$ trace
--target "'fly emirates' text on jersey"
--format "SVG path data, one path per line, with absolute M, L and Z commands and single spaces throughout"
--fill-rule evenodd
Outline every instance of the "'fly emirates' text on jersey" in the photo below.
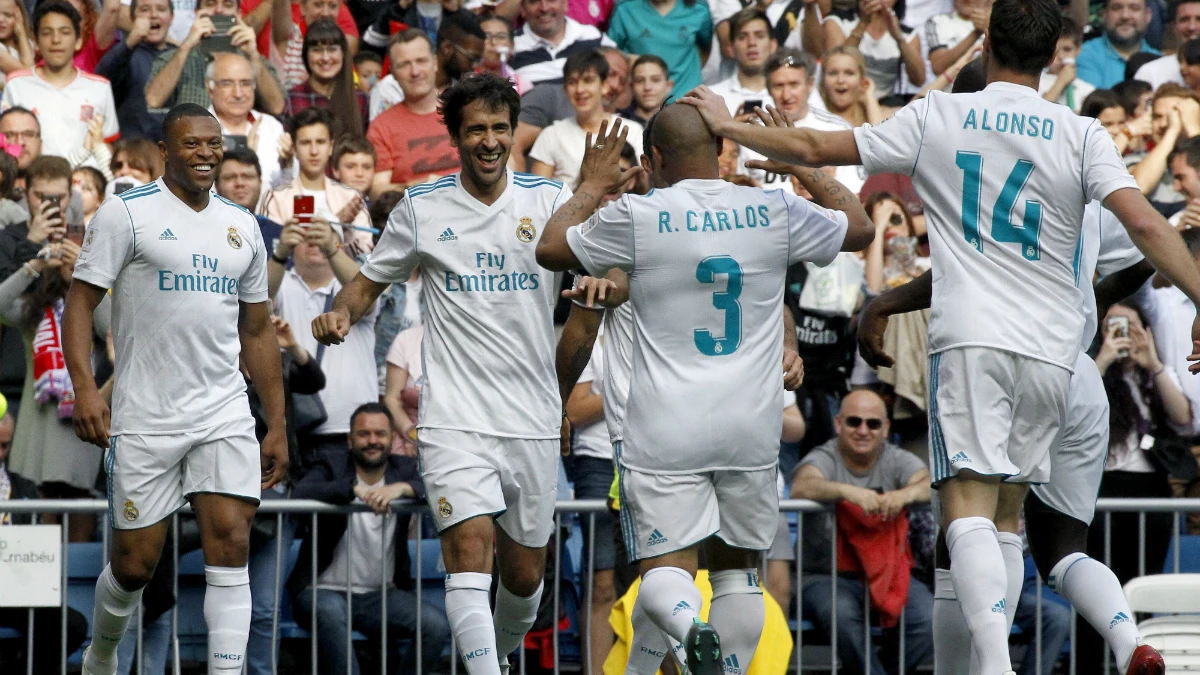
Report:
M 867 172 L 910 174 L 925 205 L 933 264 L 933 300 L 929 331 L 930 354 L 962 346 L 990 347 L 1073 368 L 1083 328 L 1080 290 L 1076 287 L 1077 246 L 1086 202 L 1102 201 L 1119 188 L 1136 188 L 1111 139 L 1097 120 L 1075 115 L 1069 108 L 1041 99 L 1032 88 L 997 81 L 978 93 L 952 95 L 936 92 L 909 105 L 878 126 L 862 126 L 853 132 Z
M 846 217 L 780 191 L 736 186 L 721 180 L 682 180 L 670 188 L 653 190 L 647 196 L 625 195 L 604 207 L 588 221 L 567 231 L 568 244 L 588 271 L 599 277 L 615 266 L 629 273 L 634 318 L 633 365 L 623 433 L 622 465 L 635 470 L 668 474 L 689 474 L 715 470 L 751 470 L 772 467 L 777 461 L 782 412 L 778 403 L 782 382 L 782 311 L 786 268 L 803 260 L 827 265 L 840 250 L 848 227 Z
M 545 225 L 557 207 L 570 199 L 571 191 L 556 181 L 509 171 L 505 192 L 489 207 L 465 190 L 457 173 L 411 189 L 393 211 L 380 240 L 361 269 L 364 276 L 378 283 L 401 282 L 420 264 L 427 312 L 422 353 L 426 383 L 421 389 L 418 427 L 472 431 L 502 437 L 548 439 L 560 436 L 561 408 L 554 363 L 556 340 L 552 311 L 558 299 L 560 275 L 547 271 L 536 263 L 535 247 Z
M 86 231 L 74 278 L 113 292 L 112 332 L 117 356 L 111 425 L 111 434 L 172 434 L 202 429 L 250 414 L 245 382 L 240 371 L 239 302 L 258 303 L 268 301 L 265 247 L 255 217 L 243 208 L 213 194 L 205 210 L 197 212 L 177 198 L 161 180 L 109 197 L 101 206 Z

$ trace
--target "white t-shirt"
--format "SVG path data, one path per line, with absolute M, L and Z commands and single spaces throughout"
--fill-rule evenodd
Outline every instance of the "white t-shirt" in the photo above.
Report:
M 387 363 L 403 369 L 408 373 L 406 388 L 423 386 L 424 380 L 424 370 L 421 351 L 424 331 L 423 326 L 418 323 L 410 328 L 400 331 L 389 348 L 386 357 Z
M 539 134 L 528 155 L 531 159 L 542 162 L 555 168 L 553 179 L 573 188 L 578 186 L 579 174 L 586 147 L 586 132 L 579 126 L 574 117 L 556 121 Z M 622 123 L 629 128 L 626 142 L 632 146 L 637 156 L 642 154 L 642 135 L 645 128 L 637 122 L 622 118 Z M 610 116 L 610 123 L 617 116 Z
M 923 43 L 927 46 L 927 54 L 942 48 L 953 48 L 974 31 L 974 23 L 958 15 L 956 11 L 949 12 L 932 16 L 925 22 L 924 29 Z M 983 41 L 982 36 L 978 40 Z
M 1087 352 L 1098 329 L 1097 305 L 1092 280 L 1097 273 L 1102 277 L 1125 269 L 1142 261 L 1144 256 L 1131 240 L 1125 228 L 1113 213 L 1104 208 L 1100 202 L 1088 202 L 1085 208 L 1079 242 L 1077 283 L 1083 295 L 1084 328 L 1078 351 Z
M 617 461 L 630 469 L 667 474 L 692 474 L 705 471 L 762 469 L 776 465 L 782 416 L 777 397 L 782 385 L 782 308 L 786 267 L 802 260 L 827 265 L 841 249 L 847 229 L 846 216 L 784 193 L 737 186 L 724 181 L 691 179 L 639 196 L 627 194 L 607 205 L 584 224 L 568 229 L 567 238 L 572 251 L 590 273 L 599 275 L 616 266 L 629 273 L 634 318 L 633 365 L 622 452 Z
M 555 209 L 571 197 L 570 189 L 546 178 L 508 171 L 506 191 L 490 206 L 480 202 L 463 188 L 456 173 L 410 189 L 391 215 L 380 240 L 360 272 L 378 283 L 401 282 L 420 264 L 426 306 L 423 352 L 426 380 L 421 392 L 418 427 L 450 429 L 525 439 L 559 439 L 562 407 L 554 364 L 556 341 L 552 312 L 558 298 L 560 276 L 538 266 L 535 256 L 536 243 Z
M 351 593 L 366 593 L 379 591 L 381 583 L 381 570 L 395 570 L 395 539 L 396 513 L 389 511 L 382 516 L 371 512 L 357 512 L 350 516 L 348 525 L 341 539 L 337 544 L 330 564 L 318 577 L 316 585 L 318 589 L 327 590 L 346 591 L 348 581 Z M 366 483 L 360 476 L 355 482 L 370 488 L 385 485 L 384 478 L 373 484 Z M 362 500 L 356 496 L 352 503 L 363 504 Z M 390 573 L 387 582 L 392 583 Z
M 1149 83 L 1155 92 L 1161 85 L 1168 83 L 1183 84 L 1180 64 L 1177 55 L 1172 54 L 1160 57 L 1143 65 L 1136 71 L 1134 79 Z
M 905 107 L 881 125 L 854 129 L 858 149 L 867 173 L 904 173 L 913 176 L 914 186 L 923 199 L 933 262 L 933 301 L 929 329 L 930 354 L 956 347 L 977 346 L 1003 350 L 1073 369 L 1083 328 L 1082 299 L 1076 283 L 1076 254 L 1085 202 L 1103 199 L 1120 188 L 1136 188 L 1111 139 L 1097 120 L 1077 116 L 1067 108 L 1040 98 L 1032 88 L 996 81 L 980 92 L 954 95 L 936 92 Z
M 1079 114 L 1084 99 L 1095 90 L 1094 86 L 1076 77 L 1065 89 L 1055 102 L 1070 107 L 1075 113 Z M 1052 88 L 1057 80 L 1057 76 L 1045 70 L 1040 78 L 1038 93 L 1043 95 Z
M 327 413 L 327 420 L 312 432 L 316 434 L 341 434 L 350 432 L 350 415 L 360 404 L 379 401 L 378 380 L 371 375 L 377 373 L 374 357 L 375 339 L 374 326 L 378 316 L 379 303 L 375 303 L 362 319 L 352 327 L 342 344 L 325 348 L 320 365 L 326 376 L 326 386 L 318 393 Z M 316 317 L 326 312 L 327 299 L 340 291 L 342 286 L 335 278 L 325 287 L 310 288 L 293 268 L 286 272 L 274 299 L 275 312 L 293 327 L 308 327 Z M 298 341 L 314 359 L 318 354 L 319 346 L 311 330 L 294 331 Z
M 611 460 L 613 453 L 606 422 L 603 418 L 588 425 L 575 428 L 575 436 L 572 451 L 575 455 Z M 607 410 L 608 400 L 604 390 L 605 364 L 602 348 L 593 348 L 589 362 L 578 380 L 578 384 L 589 384 L 591 394 L 605 396 L 604 406 Z M 604 338 L 603 330 L 597 337 L 597 347 L 602 345 Z
M 112 434 L 175 434 L 202 429 L 250 415 L 245 382 L 239 369 L 240 340 L 238 331 L 239 303 L 267 302 L 266 251 L 255 217 L 241 207 L 213 194 L 206 209 L 198 213 L 178 199 L 160 179 L 105 200 L 88 226 L 74 278 L 113 292 L 112 331 L 117 356 L 111 427 Z
M 110 82 L 106 78 L 79 70 L 71 83 L 61 88 L 52 85 L 31 69 L 23 69 L 10 73 L 0 101 L 0 107 L 4 110 L 19 106 L 31 110 L 39 120 L 44 155 L 67 157 L 82 147 L 88 131 L 88 123 L 95 114 L 102 114 L 104 140 L 111 143 L 119 137 L 118 119 Z
M 185 41 L 195 19 L 197 0 L 172 0 L 173 12 L 173 19 L 168 31 L 168 39 L 177 45 Z M 127 7 L 131 7 L 131 0 L 121 0 L 121 4 Z
M 886 32 L 878 40 L 866 31 L 857 47 L 867 65 L 866 74 L 875 83 L 876 98 L 883 98 L 895 93 L 900 93 L 900 84 L 907 79 L 900 46 L 896 39 Z M 825 21 L 831 21 L 837 24 L 846 37 L 859 25 L 859 18 L 844 19 L 835 15 L 825 17 Z M 906 43 L 912 41 L 918 34 L 902 25 L 901 30 Z
M 606 309 L 603 324 L 605 337 L 602 346 L 604 357 L 605 420 L 611 442 L 615 443 L 623 440 L 623 428 L 630 385 L 633 356 L 633 303 L 627 302 L 614 309 Z
M 810 128 L 822 131 L 850 130 L 851 126 L 843 119 L 822 109 L 810 108 L 808 113 L 804 118 L 794 121 L 793 126 L 800 128 Z M 745 173 L 758 182 L 763 189 L 780 189 L 792 194 L 796 194 L 790 176 L 769 173 L 759 169 L 746 168 Z M 860 192 L 866 180 L 865 169 L 861 166 L 844 166 L 835 168 L 835 176 L 847 189 L 856 194 Z M 766 159 L 760 154 L 744 146 L 739 151 L 739 164 L 744 167 L 747 161 Z
M 404 93 L 397 80 L 389 73 L 380 79 L 372 88 L 369 95 L 369 118 L 372 122 L 378 115 L 394 105 L 404 100 Z
M 774 105 L 774 101 L 766 88 L 755 91 L 742 85 L 737 74 L 715 84 L 710 88 L 713 92 L 723 97 L 732 116 L 739 114 L 741 107 L 746 100 L 753 99 L 759 99 L 764 110 L 767 105 Z

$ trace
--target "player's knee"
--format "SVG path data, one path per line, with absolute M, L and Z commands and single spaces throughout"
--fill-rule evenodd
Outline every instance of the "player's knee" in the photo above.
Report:
M 246 565 L 248 560 L 250 547 L 249 525 L 242 527 L 240 523 L 223 523 L 208 530 L 209 535 L 203 543 L 206 561 L 211 561 L 212 566 L 227 567 L 241 567 Z
M 522 567 L 521 568 L 505 570 L 501 577 L 502 582 L 508 591 L 519 597 L 526 598 L 532 596 L 542 584 L 544 572 L 543 568 Z
M 119 557 L 115 551 L 111 563 L 112 574 L 121 587 L 129 591 L 133 591 L 144 588 L 151 580 L 156 569 L 158 560 L 157 556 L 142 555 L 138 552 L 126 552 Z

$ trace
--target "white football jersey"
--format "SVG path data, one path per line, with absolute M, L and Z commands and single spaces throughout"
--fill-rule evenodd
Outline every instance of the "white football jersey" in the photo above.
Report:
M 997 81 L 978 93 L 952 95 L 936 92 L 907 106 L 877 127 L 864 126 L 853 131 L 860 155 L 868 173 L 908 173 L 923 200 L 933 262 L 933 300 L 929 331 L 930 354 L 965 345 L 996 348 L 1072 369 L 1083 330 L 1082 297 L 1076 283 L 1076 253 L 1085 203 L 1103 200 L 1119 188 L 1137 189 L 1112 140 L 1097 120 L 1075 115 L 1070 109 L 1040 98 L 1032 88 Z
M 381 238 L 360 271 L 369 279 L 381 283 L 398 283 L 407 280 L 413 268 L 420 264 L 427 313 L 422 353 L 426 383 L 421 389 L 418 427 L 459 430 L 512 438 L 549 439 L 560 436 L 561 404 L 554 364 L 556 341 L 552 312 L 559 296 L 559 276 L 538 266 L 535 256 L 536 244 L 554 210 L 571 198 L 571 191 L 556 181 L 509 171 L 505 191 L 491 206 L 481 203 L 461 186 L 458 173 L 412 188 L 392 212 Z
M 715 470 L 758 470 L 776 465 L 782 412 L 777 404 L 782 382 L 782 311 L 786 267 L 802 260 L 828 265 L 840 250 L 848 227 L 846 216 L 784 193 L 737 186 L 721 180 L 684 180 L 669 188 L 653 190 L 645 196 L 625 195 L 604 207 L 585 224 L 568 229 L 568 243 L 578 259 L 593 274 L 602 275 L 615 266 L 629 273 L 633 317 L 633 366 L 623 431 L 623 450 L 617 461 L 631 469 L 662 474 L 691 474 Z
M 86 231 L 74 278 L 113 292 L 112 331 L 117 358 L 111 422 L 111 434 L 173 434 L 203 429 L 250 414 L 245 382 L 240 371 L 239 304 L 267 302 L 267 252 L 255 217 L 242 207 L 214 194 L 203 211 L 197 212 L 177 198 L 160 179 L 109 198 L 100 207 Z
M 610 439 L 614 443 L 623 440 L 622 432 L 629 392 L 632 366 L 633 334 L 634 313 L 631 302 L 625 302 L 617 308 L 606 310 L 604 320 L 604 341 L 602 347 L 605 365 L 604 378 L 604 402 L 605 420 Z
M 1083 295 L 1084 328 L 1078 351 L 1087 352 L 1098 330 L 1097 304 L 1092 279 L 1097 273 L 1102 277 L 1125 269 L 1142 261 L 1145 257 L 1132 241 L 1124 227 L 1113 213 L 1104 208 L 1099 202 L 1092 201 L 1087 204 L 1084 211 L 1083 225 L 1078 245 L 1077 283 Z

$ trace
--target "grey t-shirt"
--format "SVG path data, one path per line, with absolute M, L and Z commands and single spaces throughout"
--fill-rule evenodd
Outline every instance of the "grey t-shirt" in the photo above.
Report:
M 837 447 L 838 441 L 836 437 L 810 451 L 793 470 L 792 479 L 804 465 L 811 465 L 817 468 L 827 480 L 848 484 L 881 492 L 889 492 L 906 487 L 913 476 L 926 468 L 923 461 L 911 453 L 888 442 L 875 465 L 865 474 L 854 473 L 846 465 Z M 834 525 L 832 517 L 825 513 L 812 513 L 804 515 L 803 528 L 803 568 L 805 573 L 829 574 L 831 563 L 830 548 Z
M 569 118 L 575 116 L 575 111 L 566 95 L 563 85 L 561 81 L 550 81 L 538 84 L 522 97 L 519 121 L 528 124 L 544 129 L 548 127 L 556 121 Z

